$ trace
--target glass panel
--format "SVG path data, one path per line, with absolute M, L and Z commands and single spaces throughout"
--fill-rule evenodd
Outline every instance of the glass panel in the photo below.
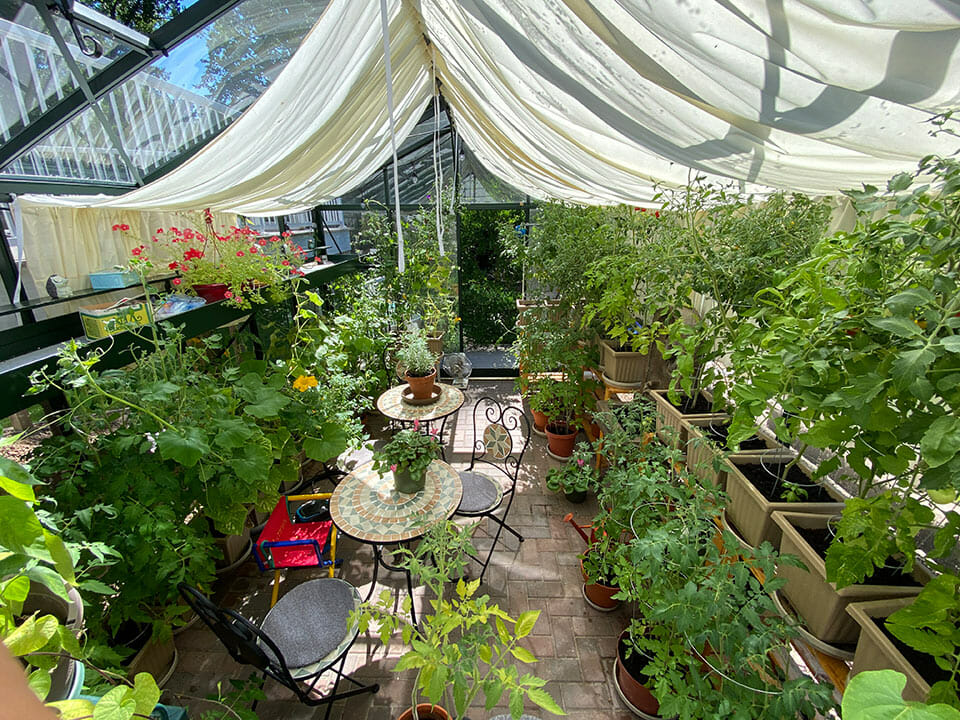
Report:
M 523 193 L 491 173 L 484 167 L 470 150 L 461 145 L 461 180 L 460 195 L 461 203 L 465 205 L 477 203 L 523 203 L 526 199 Z

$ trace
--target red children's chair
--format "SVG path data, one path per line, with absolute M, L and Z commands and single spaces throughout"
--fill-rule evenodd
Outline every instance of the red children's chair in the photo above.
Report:
M 330 499 L 331 492 L 285 496 L 278 502 L 267 521 L 256 543 L 254 556 L 261 571 L 274 570 L 271 608 L 277 603 L 279 588 L 280 571 L 287 568 L 328 567 L 330 578 L 334 577 L 335 566 L 339 563 L 336 559 L 336 531 L 328 512 L 306 512 L 313 501 Z M 329 547 L 329 556 L 326 560 L 323 555 Z M 294 503 L 303 503 L 294 509 Z

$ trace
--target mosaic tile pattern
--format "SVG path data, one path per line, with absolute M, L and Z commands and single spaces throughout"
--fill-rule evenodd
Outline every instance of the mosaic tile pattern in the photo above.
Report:
M 427 469 L 424 490 L 412 494 L 400 493 L 395 490 L 393 475 L 389 472 L 382 476 L 373 469 L 372 462 L 359 467 L 340 481 L 330 500 L 330 511 L 333 522 L 341 532 L 363 542 L 382 544 L 396 543 L 420 537 L 429 525 L 450 517 L 459 505 L 462 495 L 462 486 L 459 475 L 450 465 L 436 459 Z
M 416 420 L 427 422 L 440 419 L 457 412 L 464 403 L 464 395 L 459 389 L 447 384 L 437 384 L 441 389 L 441 395 L 437 401 L 429 405 L 411 405 L 402 401 L 402 394 L 409 386 L 405 384 L 391 388 L 382 394 L 377 401 L 377 408 L 385 416 L 393 420 L 409 422 Z
M 513 448 L 513 443 L 510 434 L 503 425 L 495 423 L 487 426 L 483 433 L 483 441 L 485 449 L 497 460 L 502 460 L 509 456 Z

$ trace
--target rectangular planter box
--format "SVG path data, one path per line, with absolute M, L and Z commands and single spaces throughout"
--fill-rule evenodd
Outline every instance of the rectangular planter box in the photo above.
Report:
M 661 441 L 672 447 L 685 447 L 687 443 L 687 429 L 683 426 L 683 421 L 727 419 L 729 416 L 724 413 L 683 414 L 667 400 L 667 390 L 649 390 L 648 395 L 654 402 L 657 413 L 656 432 Z
M 890 669 L 903 673 L 908 680 L 901 696 L 908 701 L 925 702 L 930 690 L 929 685 L 884 633 L 879 625 L 883 620 L 894 612 L 912 603 L 914 598 L 900 598 L 896 599 L 851 603 L 845 610 L 860 625 L 860 634 L 857 645 L 850 677 L 865 671 Z
M 726 509 L 727 516 L 735 526 L 743 540 L 752 547 L 756 547 L 766 540 L 776 548 L 780 541 L 780 529 L 771 517 L 774 511 L 834 515 L 842 513 L 844 502 L 841 496 L 825 485 L 824 487 L 836 502 L 802 502 L 770 501 L 739 471 L 738 466 L 749 464 L 760 464 L 760 457 L 738 458 L 725 463 L 723 472 L 726 476 L 725 485 L 728 498 Z M 813 467 L 802 458 L 797 466 L 809 474 Z
M 604 374 L 612 383 L 616 384 L 661 387 L 669 381 L 669 375 L 666 370 L 666 363 L 660 352 L 652 343 L 647 354 L 634 351 L 619 351 L 614 349 L 607 340 L 602 340 L 600 344 L 601 354 L 601 362 Z
M 92 340 L 104 338 L 123 331 L 130 326 L 138 326 L 147 324 L 150 320 L 150 313 L 149 306 L 143 302 L 133 302 L 120 305 L 116 303 L 106 303 L 80 307 L 79 313 L 85 335 Z
M 700 428 L 719 421 L 714 418 L 697 418 L 689 419 L 681 418 L 681 426 L 686 437 L 686 466 L 693 476 L 700 480 L 701 484 L 706 487 L 718 487 L 723 490 L 726 485 L 726 473 L 715 469 L 724 455 L 724 451 L 719 449 L 708 440 Z M 775 461 L 792 458 L 790 449 L 769 438 L 763 438 L 768 445 L 768 450 L 754 449 L 728 453 L 727 457 L 734 459 L 747 459 L 763 457 Z
M 93 290 L 112 289 L 120 289 L 139 284 L 139 276 L 137 272 L 133 271 L 105 271 L 101 272 L 89 273 L 89 277 Z
M 784 564 L 777 567 L 777 575 L 787 580 L 787 584 L 780 591 L 798 613 L 808 631 L 821 640 L 833 645 L 855 643 L 860 633 L 860 626 L 846 611 L 847 606 L 855 602 L 883 599 L 914 597 L 922 588 L 878 585 L 853 585 L 837 590 L 834 583 L 827 582 L 824 560 L 803 538 L 795 528 L 825 528 L 829 519 L 827 515 L 796 512 L 775 512 L 772 519 L 781 531 L 780 553 L 798 556 L 808 569 L 804 569 Z M 915 566 L 914 576 L 920 583 L 927 579 L 919 566 Z

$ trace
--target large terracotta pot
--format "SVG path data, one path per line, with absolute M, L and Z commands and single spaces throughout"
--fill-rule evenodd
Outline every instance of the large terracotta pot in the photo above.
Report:
M 615 669 L 615 680 L 617 688 L 624 699 L 635 709 L 650 717 L 658 717 L 659 703 L 642 682 L 647 678 L 634 676 L 626 666 L 635 664 L 626 659 L 626 651 L 625 637 L 627 633 L 625 632 L 620 635 Z
M 417 714 L 420 720 L 449 720 L 449 715 L 440 705 L 433 705 L 426 703 L 421 703 L 417 705 Z M 408 708 L 399 716 L 398 720 L 412 720 L 413 716 L 413 712 L 412 708 Z
M 573 451 L 577 434 L 577 429 L 569 423 L 558 423 L 548 422 L 545 427 L 545 431 L 548 439 L 548 447 L 550 452 L 558 458 L 566 459 L 572 456 Z
M 414 399 L 421 400 L 426 400 L 431 397 L 435 379 L 437 374 L 435 367 L 432 372 L 428 375 L 420 377 L 406 374 L 405 379 L 409 385 Z
M 216 283 L 212 284 L 193 284 L 192 288 L 196 294 L 204 299 L 208 304 L 217 302 L 225 299 L 225 294 L 228 290 L 228 285 L 221 283 Z
M 534 425 L 534 429 L 540 433 L 544 433 L 548 419 L 545 413 L 531 409 L 531 413 L 533 417 Z

